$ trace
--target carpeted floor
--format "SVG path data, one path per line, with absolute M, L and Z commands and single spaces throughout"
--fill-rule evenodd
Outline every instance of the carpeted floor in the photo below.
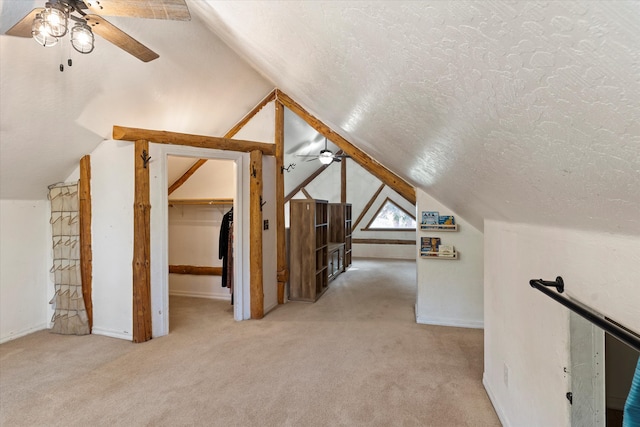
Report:
M 357 260 L 349 271 L 332 282 L 328 291 L 315 303 L 292 302 L 279 307 L 259 321 L 234 322 L 228 302 L 180 297 L 170 298 L 170 335 L 139 344 L 100 336 L 60 336 L 44 330 L 0 345 L 0 426 L 458 426 L 499 426 L 500 424 L 481 383 L 483 364 L 483 332 L 478 330 L 421 325 L 415 324 L 415 261 Z

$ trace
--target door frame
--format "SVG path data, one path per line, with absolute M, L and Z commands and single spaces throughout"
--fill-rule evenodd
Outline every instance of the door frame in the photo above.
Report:
M 150 195 L 151 205 L 157 207 L 151 210 L 151 295 L 152 317 L 152 336 L 157 337 L 169 334 L 169 325 L 168 244 L 168 202 L 167 159 L 169 155 L 176 156 L 211 159 L 232 160 L 235 164 L 235 175 L 236 191 L 234 199 L 234 240 L 239 243 L 234 246 L 234 319 L 238 321 L 250 319 L 249 264 L 249 180 L 243 178 L 249 176 L 249 153 L 165 144 L 151 143 L 149 149 L 152 160 L 149 164 L 150 170 Z

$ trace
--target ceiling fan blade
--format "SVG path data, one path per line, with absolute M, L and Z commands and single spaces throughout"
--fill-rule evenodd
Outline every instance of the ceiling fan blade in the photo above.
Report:
M 341 158 L 335 157 L 334 157 L 332 161 L 335 162 L 340 162 L 342 161 Z
M 23 18 L 9 29 L 5 34 L 7 35 L 21 37 L 32 37 L 32 23 L 35 18 L 36 14 L 41 13 L 45 8 L 35 8 L 30 12 Z
M 98 15 L 85 15 L 86 22 L 91 26 L 93 32 L 144 62 L 148 62 L 160 56 L 112 24 L 105 19 Z
M 190 21 L 191 17 L 188 8 L 184 0 L 84 0 L 85 5 L 94 13 L 105 16 L 121 16 L 141 18 Z

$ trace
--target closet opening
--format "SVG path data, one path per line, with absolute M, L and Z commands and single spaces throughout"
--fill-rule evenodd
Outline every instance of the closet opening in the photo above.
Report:
M 235 161 L 226 159 L 209 159 L 179 187 L 172 191 L 172 184 L 182 178 L 200 158 L 169 155 L 167 161 L 168 209 L 167 225 L 168 233 L 169 292 L 170 332 L 178 325 L 188 326 L 208 311 L 215 311 L 233 318 L 234 292 L 234 224 L 233 217 L 236 192 Z
M 170 307 L 170 298 L 186 298 L 200 306 L 215 302 L 217 314 L 223 312 L 222 321 L 240 321 L 250 318 L 249 261 L 249 179 L 249 153 L 167 144 L 151 144 L 149 148 L 152 161 L 150 181 L 151 218 L 151 309 L 153 338 L 167 335 L 175 325 L 170 326 L 170 321 L 176 313 L 169 312 L 177 307 Z M 233 208 L 233 222 L 232 273 L 234 302 L 232 306 L 230 288 L 221 286 L 223 260 L 218 258 L 219 246 L 219 231 L 222 217 Z M 180 186 L 169 194 L 169 188 L 197 159 L 206 159 L 205 163 Z M 201 274 L 186 274 L 170 273 L 170 265 L 184 272 Z M 212 310 L 204 309 L 207 317 Z

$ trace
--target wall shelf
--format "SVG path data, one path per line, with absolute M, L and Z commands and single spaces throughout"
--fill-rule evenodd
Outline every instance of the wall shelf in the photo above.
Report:
M 233 199 L 172 199 L 168 201 L 169 206 L 180 205 L 233 205 Z
M 421 230 L 430 231 L 458 231 L 458 224 L 421 224 L 420 227 Z
M 421 252 L 420 255 L 421 258 L 430 259 L 446 259 L 451 260 L 458 259 L 458 253 L 457 251 L 450 255 L 447 255 L 441 254 L 438 252 Z

